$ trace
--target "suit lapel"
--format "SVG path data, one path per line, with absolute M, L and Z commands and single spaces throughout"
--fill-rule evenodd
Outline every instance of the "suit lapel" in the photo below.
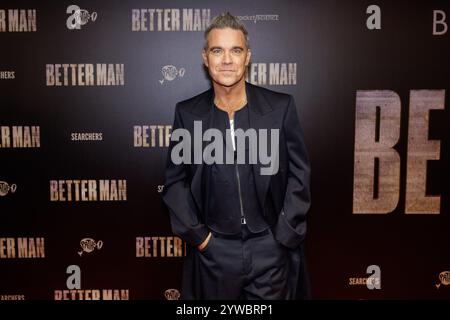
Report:
M 253 85 L 246 82 L 246 91 L 249 108 L 249 127 L 255 129 L 259 134 L 259 129 L 266 129 L 270 130 L 273 126 L 273 119 L 265 114 L 272 112 L 272 108 L 265 98 L 257 92 Z M 258 198 L 262 208 L 264 208 L 264 204 L 271 177 L 271 175 L 261 175 L 261 171 L 262 165 L 258 160 L 257 163 L 252 165 Z M 259 138 L 258 140 L 258 152 L 259 150 Z
M 204 97 L 192 108 L 191 112 L 199 118 L 194 121 L 202 121 L 202 133 L 208 129 L 212 127 L 213 116 L 212 107 L 213 107 L 214 95 L 213 88 L 207 91 Z M 193 173 L 191 184 L 191 190 L 194 199 L 198 208 L 203 211 L 203 199 L 202 195 L 203 193 L 202 186 L 209 187 L 209 174 L 204 175 L 204 165 L 203 160 L 201 164 L 191 164 Z M 202 138 L 202 154 L 205 146 L 205 143 Z M 192 146 L 192 155 L 194 154 L 194 150 Z

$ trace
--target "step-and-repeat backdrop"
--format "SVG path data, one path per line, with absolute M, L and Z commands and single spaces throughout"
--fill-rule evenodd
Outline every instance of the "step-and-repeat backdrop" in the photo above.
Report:
M 447 109 L 450 71 L 450 4 L 443 1 L 244 1 L 154 1 L 1 1 L 0 6 L 0 300 L 57 299 L 178 299 L 185 243 L 171 232 L 168 214 L 162 202 L 165 162 L 176 103 L 208 89 L 210 84 L 201 59 L 204 30 L 215 15 L 227 10 L 240 18 L 249 30 L 252 59 L 247 75 L 247 82 L 294 95 L 312 162 L 312 200 L 306 249 L 314 299 L 450 298 L 450 238 L 449 195 L 450 117 Z

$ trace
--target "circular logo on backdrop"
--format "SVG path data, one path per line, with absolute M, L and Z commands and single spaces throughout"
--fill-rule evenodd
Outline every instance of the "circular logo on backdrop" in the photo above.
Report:
M 177 69 L 174 65 L 167 65 L 162 67 L 161 72 L 163 76 L 163 79 L 158 81 L 162 84 L 165 81 L 163 80 L 172 81 L 178 76 L 179 77 L 183 77 L 185 73 L 185 68 L 181 68 Z
M 103 245 L 103 242 L 100 240 L 96 242 L 94 239 L 90 238 L 85 238 L 80 241 L 80 245 L 82 249 L 83 250 L 77 253 L 81 256 L 83 252 L 89 253 L 93 251 L 95 249 L 101 249 Z
M 180 292 L 176 289 L 167 289 L 164 294 L 166 299 L 169 300 L 178 300 L 180 296 Z
M 450 271 L 444 271 L 440 273 L 439 276 L 440 283 L 438 284 L 436 284 L 437 289 L 439 289 L 439 288 L 442 284 L 446 286 L 450 284 Z
M 11 187 L 7 182 L 3 181 L 0 181 L 0 196 L 4 196 L 8 194 L 9 191 L 11 191 L 11 193 L 14 193 L 17 187 L 17 185 L 16 184 L 12 184 Z

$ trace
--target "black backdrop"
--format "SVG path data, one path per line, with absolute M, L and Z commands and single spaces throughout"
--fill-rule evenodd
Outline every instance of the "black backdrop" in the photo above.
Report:
M 210 88 L 201 59 L 204 25 L 197 28 L 196 22 L 207 21 L 224 10 L 240 16 L 249 30 L 253 69 L 248 80 L 270 89 L 292 94 L 296 101 L 312 164 L 312 202 L 306 246 L 314 299 L 450 298 L 450 285 L 440 274 L 450 270 L 449 242 L 449 115 L 446 109 L 429 111 L 429 140 L 440 140 L 439 160 L 427 162 L 426 195 L 440 196 L 438 213 L 405 214 L 410 90 L 446 90 L 449 85 L 450 34 L 433 35 L 433 9 L 450 13 L 450 6 L 445 1 L 271 1 L 76 1 L 1 1 L 0 8 L 0 83 L 0 177 L 2 193 L 0 199 L 0 299 L 53 299 L 69 288 L 67 268 L 73 264 L 79 267 L 81 281 L 76 298 L 90 290 L 99 292 L 105 298 L 104 290 L 119 290 L 119 297 L 133 299 L 158 299 L 175 298 L 180 287 L 183 246 L 175 250 L 167 214 L 160 197 L 167 147 L 165 143 L 172 123 L 175 103 Z M 399 156 L 398 204 L 386 214 L 354 213 L 356 99 L 358 90 L 390 90 L 397 94 L 401 103 L 400 132 L 395 148 Z M 99 195 L 92 201 L 52 201 L 52 181 L 93 180 L 99 190 L 101 180 L 126 182 L 126 198 L 101 202 Z M 13 126 L 26 132 L 33 126 L 39 127 L 39 145 L 24 147 L 13 146 Z M 123 67 L 123 83 L 118 73 L 108 86 L 97 82 L 97 64 Z M 361 281 L 370 265 L 379 266 L 382 289 L 369 290 Z M 66 22 L 76 23 L 66 9 L 73 4 L 89 13 L 89 20 L 78 29 L 69 29 Z M 73 82 L 70 63 L 78 73 L 92 65 L 94 71 L 93 86 L 80 86 L 78 78 Z M 68 64 L 68 85 L 52 85 L 50 69 L 64 70 L 59 65 Z M 365 11 L 372 4 L 379 5 L 381 29 L 369 29 L 366 23 L 374 13 Z M 180 13 L 180 29 L 171 32 L 172 20 L 165 21 L 165 8 L 168 17 Z M 161 31 L 158 30 L 158 10 L 154 17 L 154 31 L 150 31 L 150 9 L 161 9 Z M 141 130 L 148 132 L 149 147 L 141 146 L 138 138 Z M 86 237 L 98 245 L 92 250 L 79 244 Z M 150 247 L 143 257 L 141 243 L 146 236 Z M 34 29 L 27 10 L 35 10 L 36 24 Z M 18 257 L 25 238 L 28 246 L 24 257 Z M 35 257 L 31 245 L 44 241 Z M 139 10 L 139 25 L 133 23 L 133 10 Z M 151 126 L 155 126 L 155 147 L 151 143 Z M 14 26 L 11 9 L 16 10 L 18 27 Z M 165 66 L 173 66 L 165 75 L 161 72 Z M 266 67 L 266 72 L 253 73 Z M 442 23 L 435 28 L 444 30 Z

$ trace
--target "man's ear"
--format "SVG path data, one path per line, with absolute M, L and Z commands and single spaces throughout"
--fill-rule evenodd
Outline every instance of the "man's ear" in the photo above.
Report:
M 249 65 L 251 57 L 251 50 L 249 49 L 248 48 L 247 53 L 245 64 L 246 67 Z
M 206 67 L 208 67 L 208 65 L 207 54 L 205 49 L 203 49 L 202 52 L 202 56 L 203 62 Z

